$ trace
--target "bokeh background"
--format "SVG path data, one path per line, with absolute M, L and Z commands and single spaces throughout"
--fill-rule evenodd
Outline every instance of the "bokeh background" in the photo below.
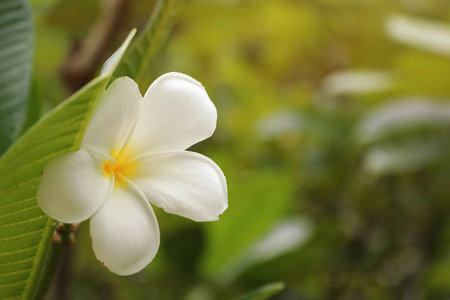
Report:
M 450 1 L 439 0 L 188 0 L 181 10 L 170 37 L 148 74 L 148 83 L 168 71 L 183 72 L 201 81 L 218 109 L 218 127 L 213 137 L 193 147 L 218 163 L 228 178 L 229 208 L 216 223 L 197 223 L 156 210 L 161 232 L 161 247 L 156 259 L 143 271 L 130 277 L 118 277 L 102 267 L 93 254 L 87 221 L 76 232 L 77 243 L 66 251 L 48 299 L 178 299 L 191 300 L 233 299 L 267 283 L 285 282 L 285 290 L 271 299 L 442 299 L 450 297 L 450 90 Z M 44 102 L 44 112 L 57 105 L 94 73 L 88 72 L 81 78 L 67 77 L 68 69 L 79 64 L 80 51 L 94 28 L 108 19 L 108 7 L 117 0 L 33 0 L 32 4 L 35 26 L 34 91 Z M 155 1 L 129 0 L 122 9 L 101 52 L 88 63 L 95 72 L 133 27 L 142 28 L 152 11 Z

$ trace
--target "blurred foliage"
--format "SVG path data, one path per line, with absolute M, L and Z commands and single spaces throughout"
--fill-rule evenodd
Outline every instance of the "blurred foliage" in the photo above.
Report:
M 329 0 L 193 0 L 186 2 L 171 39 L 158 63 L 147 75 L 149 81 L 168 71 L 184 72 L 201 81 L 217 106 L 219 117 L 217 130 L 212 138 L 193 147 L 218 162 L 228 178 L 230 207 L 217 223 L 199 224 L 157 211 L 162 240 L 159 255 L 143 272 L 129 277 L 119 277 L 104 270 L 92 254 L 87 224 L 81 225 L 77 243 L 69 252 L 50 296 L 65 295 L 70 299 L 171 299 L 202 300 L 235 298 L 270 282 L 285 282 L 286 289 L 270 299 L 441 299 L 450 297 L 450 226 L 447 215 L 450 210 L 450 106 L 450 54 L 415 47 L 406 40 L 397 40 L 388 22 L 399 15 L 412 16 L 433 22 L 448 32 L 450 27 L 449 1 Z M 101 8 L 100 1 L 82 0 L 32 1 L 37 29 L 35 67 L 35 85 L 44 109 L 54 106 L 66 93 L 57 73 L 71 48 L 87 34 Z M 134 0 L 124 28 L 119 27 L 109 49 L 113 49 L 131 27 L 142 28 L 152 9 L 154 1 Z M 444 49 L 450 36 L 441 37 Z M 433 30 L 422 32 L 422 36 L 433 36 Z M 400 34 L 410 34 L 411 29 L 400 29 Z

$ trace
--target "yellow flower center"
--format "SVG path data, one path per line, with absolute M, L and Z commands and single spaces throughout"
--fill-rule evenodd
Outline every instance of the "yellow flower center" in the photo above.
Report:
M 119 152 L 115 151 L 111 151 L 111 157 L 115 159 L 115 161 L 105 160 L 103 166 L 103 170 L 106 174 L 110 176 L 114 175 L 115 180 L 115 184 L 125 186 L 127 182 L 124 178 L 128 178 L 129 179 L 133 177 L 136 173 L 138 163 L 132 161 L 132 154 L 128 147 L 123 148 Z

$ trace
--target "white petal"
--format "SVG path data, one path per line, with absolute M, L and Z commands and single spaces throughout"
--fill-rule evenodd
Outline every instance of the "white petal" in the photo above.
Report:
M 102 98 L 88 126 L 83 142 L 84 146 L 89 149 L 104 156 L 110 156 L 112 151 L 119 151 L 131 133 L 136 123 L 143 100 L 136 83 L 128 77 L 120 77 L 111 83 Z
M 65 154 L 58 157 L 51 161 L 45 168 L 42 176 L 37 195 L 37 200 L 43 211 L 51 217 L 59 221 L 66 223 L 73 223 L 80 222 L 89 218 L 101 207 L 109 195 L 113 182 L 112 178 L 105 175 L 102 170 L 103 160 L 95 158 L 87 151 L 83 149 L 78 151 Z
M 119 275 L 131 275 L 141 270 L 150 263 L 158 251 L 159 245 L 159 229 L 155 215 L 150 205 L 141 193 L 127 183 L 126 188 L 120 187 L 115 187 L 110 197 L 102 208 L 91 218 L 90 227 L 90 234 L 92 239 L 93 247 L 96 257 L 111 271 Z
M 142 113 L 130 140 L 130 144 L 134 148 L 137 155 L 141 157 L 156 153 L 185 150 L 192 145 L 201 141 L 211 136 L 215 129 L 217 117 L 217 112 L 214 105 L 209 98 L 203 86 L 197 81 L 186 75 L 178 73 L 168 73 L 158 78 L 149 88 L 144 97 L 144 103 L 142 109 Z
M 180 152 L 158 154 L 147 157 L 137 161 L 138 168 L 137 175 L 131 179 L 145 195 L 150 202 L 162 208 L 167 212 L 180 215 L 191 219 L 195 221 L 209 221 L 218 220 L 219 215 L 228 207 L 226 180 L 221 170 L 213 161 L 206 157 L 196 153 L 185 151 Z

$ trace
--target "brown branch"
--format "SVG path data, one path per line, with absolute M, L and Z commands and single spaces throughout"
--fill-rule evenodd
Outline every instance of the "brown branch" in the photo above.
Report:
M 96 72 L 105 59 L 105 53 L 107 52 L 110 42 L 118 28 L 123 26 L 132 0 L 103 0 L 102 7 L 98 20 L 94 24 L 87 37 L 83 42 L 77 43 L 73 46 L 68 58 L 61 69 L 61 78 L 71 93 L 75 92 L 91 80 L 94 76 Z

